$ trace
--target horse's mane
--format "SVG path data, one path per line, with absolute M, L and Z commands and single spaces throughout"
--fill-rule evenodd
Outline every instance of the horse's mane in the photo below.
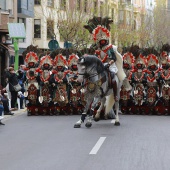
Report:
M 95 67 L 97 71 L 97 73 L 102 73 L 104 70 L 104 66 L 101 60 L 94 55 L 86 55 L 88 56 L 84 56 L 85 62 L 84 63 L 86 66 L 95 65 Z

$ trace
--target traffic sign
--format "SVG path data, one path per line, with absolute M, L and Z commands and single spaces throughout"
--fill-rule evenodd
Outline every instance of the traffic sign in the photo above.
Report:
M 71 48 L 72 47 L 72 43 L 67 41 L 64 42 L 64 47 L 67 48 Z
M 50 40 L 48 44 L 48 46 L 50 49 L 52 51 L 59 48 L 59 44 L 57 40 Z
M 8 23 L 8 28 L 10 37 L 13 38 L 25 38 L 26 36 L 25 28 L 24 23 Z

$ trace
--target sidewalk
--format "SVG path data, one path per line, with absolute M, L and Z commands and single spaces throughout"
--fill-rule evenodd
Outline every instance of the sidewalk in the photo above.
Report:
M 17 110 L 15 111 L 10 111 L 15 114 L 13 115 L 4 115 L 4 119 L 3 117 L 2 122 L 3 122 L 9 119 L 22 114 L 27 111 L 27 110 L 26 106 L 24 109 Z

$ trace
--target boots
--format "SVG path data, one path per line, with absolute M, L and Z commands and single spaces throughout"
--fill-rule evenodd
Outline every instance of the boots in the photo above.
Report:
M 112 88 L 113 88 L 114 98 L 116 102 L 118 101 L 117 90 L 117 84 L 115 78 L 115 74 L 111 72 L 110 74 L 111 76 Z

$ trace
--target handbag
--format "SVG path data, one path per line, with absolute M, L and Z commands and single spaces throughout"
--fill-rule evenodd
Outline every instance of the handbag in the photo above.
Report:
M 10 83 L 13 87 L 16 92 L 20 91 L 22 87 L 21 87 L 19 83 L 17 85 L 13 85 Z

